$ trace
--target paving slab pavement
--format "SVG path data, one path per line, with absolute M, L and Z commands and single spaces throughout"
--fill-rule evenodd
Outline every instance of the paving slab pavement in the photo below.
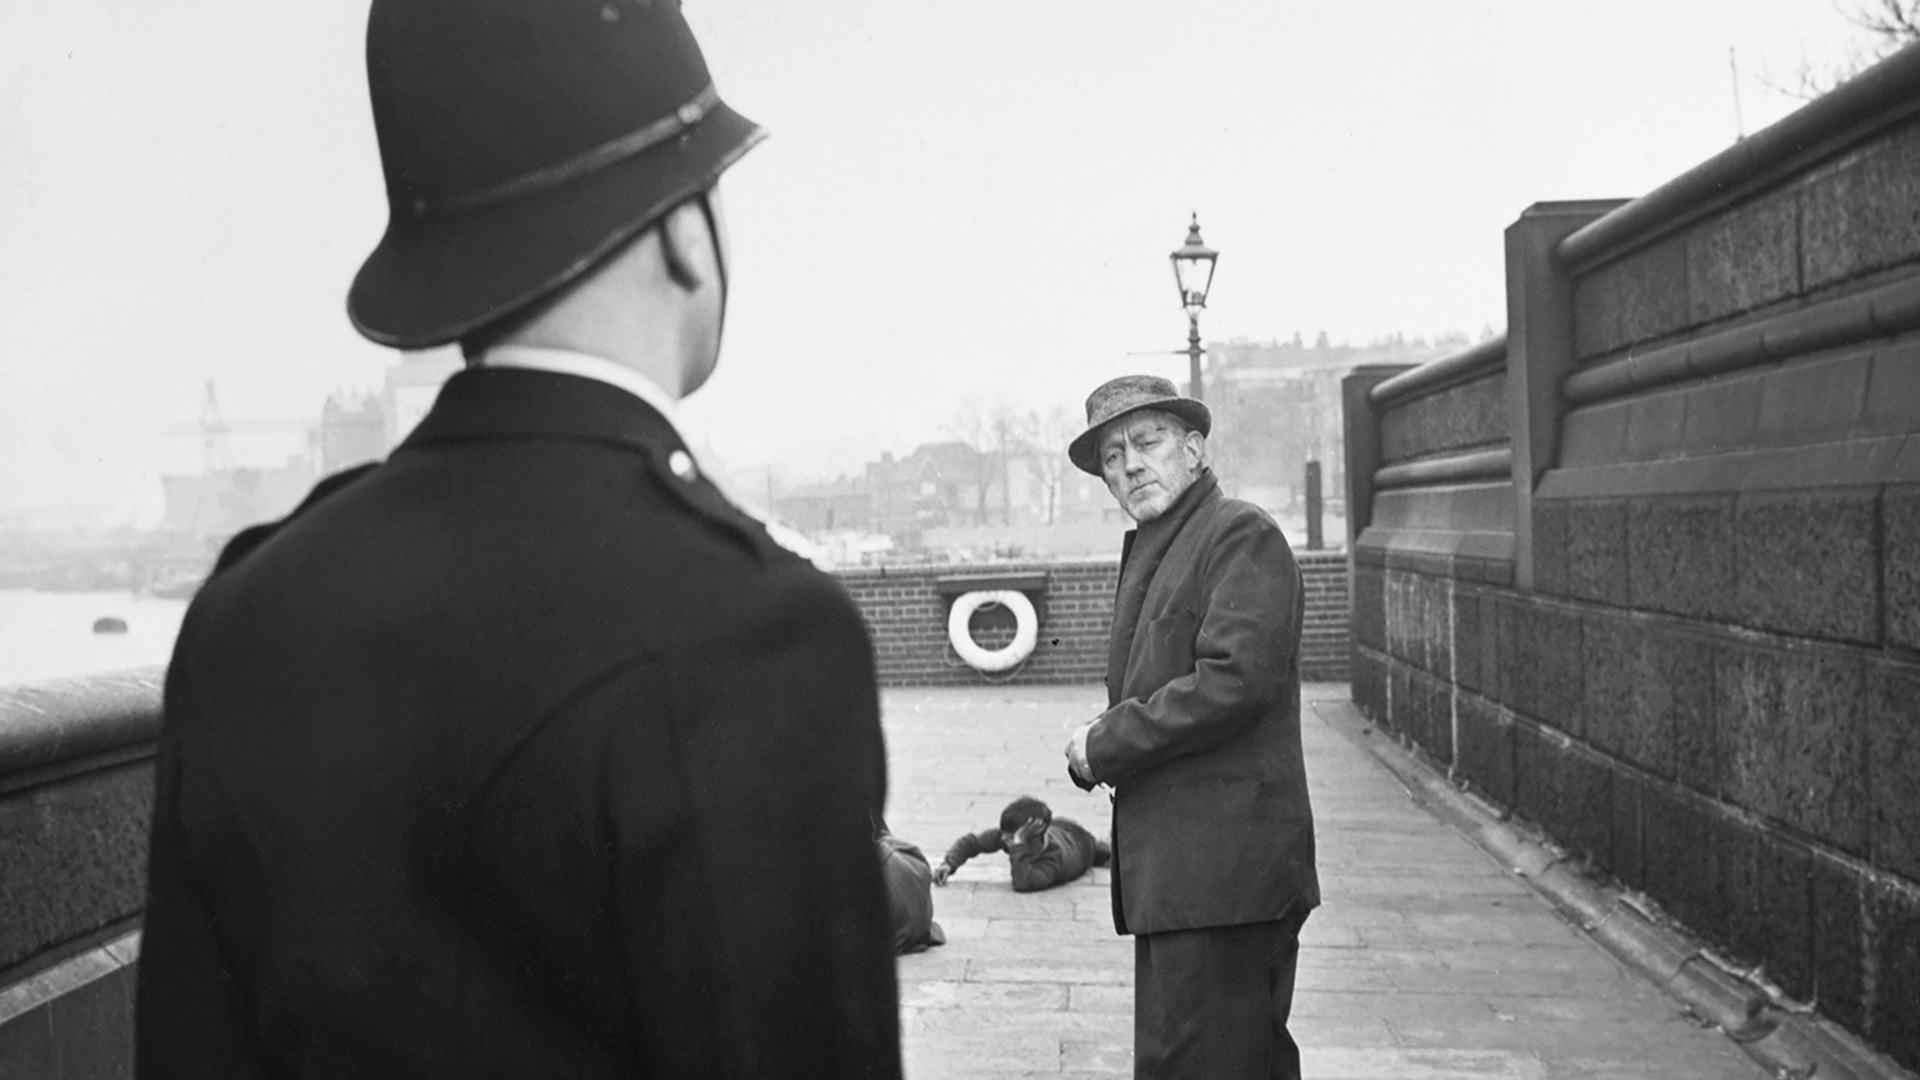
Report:
M 1307 1077 L 1317 1080 L 1417 1080 L 1466 1077 L 1506 1080 L 1756 1080 L 1767 1070 L 1564 919 L 1547 900 L 1413 797 L 1399 779 L 1348 734 L 1357 728 L 1345 684 L 1311 684 L 1304 693 L 1303 739 L 1316 818 L 1323 903 L 1304 927 L 1293 1023 Z M 1037 894 L 1013 894 L 1004 855 L 977 857 L 934 894 L 936 912 L 949 944 L 899 960 L 903 1050 L 907 1078 L 1131 1077 L 1132 941 L 1112 932 L 1107 871 L 1098 868 L 1076 883 Z M 1081 792 L 1067 780 L 1061 750 L 1068 729 L 1100 711 L 1105 691 L 1084 686 L 885 690 L 882 698 L 890 761 L 889 826 L 936 860 L 959 834 L 994 825 L 1006 801 L 1030 793 L 1104 837 L 1111 822 L 1106 794 Z

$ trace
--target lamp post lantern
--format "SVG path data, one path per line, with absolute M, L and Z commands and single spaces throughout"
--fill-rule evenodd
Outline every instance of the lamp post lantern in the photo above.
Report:
M 1218 253 L 1203 243 L 1195 211 L 1184 244 L 1170 255 L 1183 306 L 1189 317 L 1188 353 L 1190 364 L 1190 395 L 1197 400 L 1204 400 L 1201 366 L 1202 349 L 1198 329 L 1198 315 L 1205 305 Z

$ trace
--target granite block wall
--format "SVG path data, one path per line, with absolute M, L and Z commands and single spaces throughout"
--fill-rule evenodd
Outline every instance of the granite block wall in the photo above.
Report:
M 1513 455 L 1515 534 L 1508 574 L 1449 556 L 1472 536 L 1443 512 L 1404 514 L 1354 543 L 1352 669 L 1355 703 L 1466 786 L 1540 826 L 1713 944 L 1909 1067 L 1920 1066 L 1920 215 L 1920 121 L 1902 104 L 1883 120 L 1837 113 L 1831 142 L 1805 131 L 1767 165 L 1753 146 L 1668 191 L 1695 200 L 1654 210 L 1621 207 L 1607 247 L 1585 244 L 1578 259 L 1509 260 L 1509 297 L 1563 293 L 1554 322 L 1509 335 L 1505 378 L 1426 386 L 1415 371 L 1349 431 L 1377 431 L 1376 460 L 1430 459 L 1505 435 L 1543 440 Z M 1399 506 L 1444 505 L 1448 490 L 1438 484 L 1414 497 L 1390 491 Z M 1556 392 L 1523 397 L 1517 387 L 1543 379 Z M 1920 73 L 1920 52 L 1899 61 Z M 1546 287 L 1524 275 L 1560 275 Z
M 1357 566 L 1356 597 L 1379 596 L 1370 609 L 1355 605 L 1354 700 L 1384 728 L 1418 745 L 1462 784 L 1544 828 L 1631 888 L 1643 891 L 1729 955 L 1758 966 L 1787 992 L 1870 1034 L 1896 1055 L 1909 1053 L 1892 994 L 1913 992 L 1863 970 L 1904 971 L 1920 911 L 1920 726 L 1920 664 L 1842 643 L 1750 632 L 1684 618 L 1460 582 L 1440 575 Z M 1449 649 L 1395 632 L 1396 619 L 1452 638 Z M 1390 642 L 1382 649 L 1362 639 L 1369 623 Z M 1425 618 L 1422 604 L 1444 605 L 1445 618 Z M 1460 632 L 1487 624 L 1489 611 L 1496 633 Z M 1398 595 L 1402 608 L 1391 613 L 1386 597 Z
M 1914 484 L 1536 502 L 1535 553 L 1547 571 L 1526 591 L 1356 551 L 1353 633 L 1355 700 L 1385 727 L 1418 745 L 1463 783 L 1543 827 L 1714 943 L 1905 1062 L 1920 1061 L 1914 1029 L 1898 1002 L 1920 1002 L 1910 953 L 1920 929 L 1920 654 L 1913 641 Z
M 1839 287 L 1920 259 L 1920 220 L 1910 210 L 1920 198 L 1920 124 L 1904 123 L 1828 165 L 1781 178 L 1776 189 L 1720 209 L 1691 228 L 1674 232 L 1578 277 L 1573 289 L 1576 356 L 1586 361 L 1640 347 L 1753 311 Z
M 149 762 L 122 766 L 0 798 L 0 912 L 0 972 L 15 967 L 62 943 L 77 940 L 138 915 L 144 903 L 146 841 L 153 797 Z
M 57 1080 L 87 1080 L 131 1075 L 131 1020 L 139 920 L 145 897 L 147 829 L 152 810 L 151 761 L 158 724 L 160 689 L 158 671 L 142 671 L 0 689 L 0 846 L 0 1036 L 0 1077 L 48 1077 Z
M 1470 448 L 1501 442 L 1507 437 L 1506 384 L 1504 373 L 1496 370 L 1487 377 L 1460 384 L 1410 402 L 1405 407 L 1388 411 L 1380 421 L 1383 460 L 1395 462 L 1440 452 Z

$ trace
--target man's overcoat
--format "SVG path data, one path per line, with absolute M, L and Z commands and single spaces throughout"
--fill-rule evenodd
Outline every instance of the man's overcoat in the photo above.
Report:
M 1298 647 L 1304 612 L 1300 573 L 1281 530 L 1263 510 L 1221 494 L 1212 473 L 1204 472 L 1163 515 L 1129 534 L 1123 552 L 1107 675 L 1110 705 L 1088 733 L 1087 756 L 1095 777 L 1114 788 L 1112 895 L 1116 928 L 1122 933 L 1145 934 L 1272 921 L 1319 904 L 1312 825 L 1300 740 Z
M 882 810 L 885 770 L 869 641 L 856 608 L 832 580 L 781 549 L 696 472 L 671 424 L 633 395 L 594 380 L 545 372 L 483 369 L 454 375 L 429 415 L 388 461 L 330 492 L 320 490 L 286 522 L 237 537 L 189 609 L 167 679 L 136 1031 L 141 1076 L 674 1077 L 898 1077 L 897 1003 L 885 902 L 869 824 Z

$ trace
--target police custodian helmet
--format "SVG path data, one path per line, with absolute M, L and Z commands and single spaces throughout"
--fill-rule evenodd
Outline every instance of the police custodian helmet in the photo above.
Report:
M 389 201 L 389 226 L 355 278 L 348 299 L 349 316 L 362 335 L 387 346 L 421 348 L 451 342 L 556 290 L 590 268 L 680 202 L 709 188 L 723 170 L 763 137 L 765 131 L 721 102 L 678 0 L 373 0 L 367 35 L 367 77 Z

